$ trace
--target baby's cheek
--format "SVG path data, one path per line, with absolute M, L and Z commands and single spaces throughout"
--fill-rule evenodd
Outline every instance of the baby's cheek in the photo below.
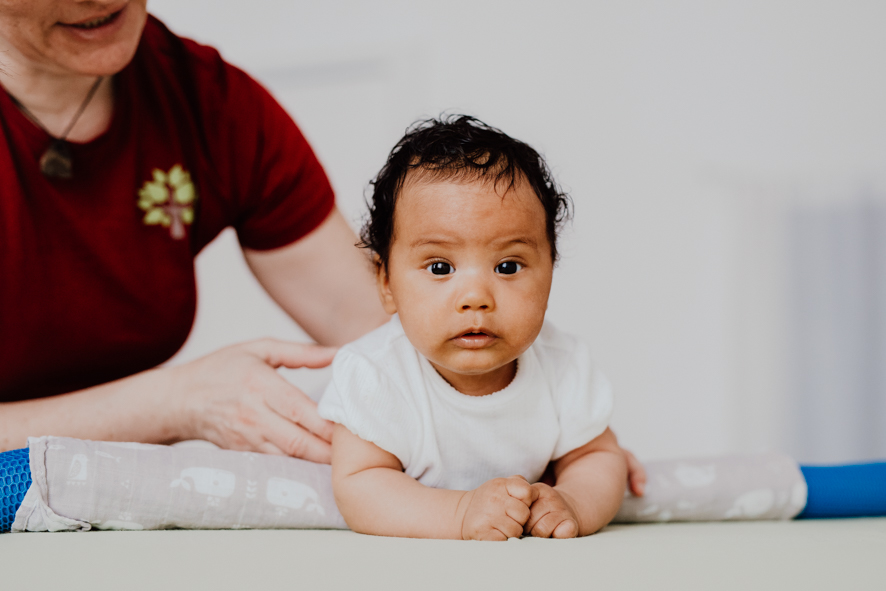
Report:
M 401 319 L 406 335 L 410 342 L 422 355 L 433 360 L 434 356 L 439 355 L 440 346 L 444 340 L 439 335 L 439 329 L 435 330 L 435 314 L 429 312 L 423 314 L 409 315 L 405 317 L 401 313 Z

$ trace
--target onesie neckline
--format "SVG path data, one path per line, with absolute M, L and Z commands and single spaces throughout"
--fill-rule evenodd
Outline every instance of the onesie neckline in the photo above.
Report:
M 532 347 L 517 358 L 517 366 L 515 375 L 511 382 L 501 390 L 482 396 L 471 396 L 458 391 L 441 376 L 426 357 L 415 351 L 419 359 L 422 372 L 428 381 L 431 392 L 439 396 L 450 404 L 466 409 L 472 410 L 494 408 L 505 405 L 511 402 L 526 390 L 525 383 L 530 379 L 531 353 Z

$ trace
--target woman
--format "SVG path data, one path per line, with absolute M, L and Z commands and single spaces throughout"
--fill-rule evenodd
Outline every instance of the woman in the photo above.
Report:
M 276 367 L 322 367 L 330 362 L 335 349 L 267 340 L 233 346 L 176 368 L 152 369 L 174 354 L 187 338 L 196 308 L 193 259 L 225 226 L 235 226 L 249 267 L 268 292 L 318 343 L 334 347 L 354 339 L 388 320 L 377 299 L 369 264 L 354 246 L 356 238 L 334 206 L 332 191 L 320 165 L 294 123 L 264 89 L 209 48 L 177 37 L 146 12 L 146 0 L 0 0 L 0 278 L 0 450 L 23 447 L 28 436 L 50 434 L 88 439 L 156 442 L 203 438 L 226 448 L 290 455 L 329 463 L 331 425 L 317 416 L 315 403 L 276 374 Z M 643 471 L 629 453 L 634 490 L 642 489 Z
M 330 426 L 316 415 L 314 403 L 276 374 L 274 367 L 318 367 L 329 363 L 334 349 L 266 340 L 232 347 L 181 367 L 146 371 L 170 357 L 187 338 L 196 308 L 193 257 L 227 225 L 236 227 L 250 268 L 274 299 L 319 343 L 339 346 L 387 320 L 376 298 L 368 265 L 353 244 L 357 240 L 334 206 L 332 193 L 322 169 L 295 125 L 271 97 L 244 73 L 223 62 L 214 50 L 177 38 L 146 12 L 146 0 L 78 1 L 70 0 L 0 0 L 0 162 L 0 397 L 0 448 L 22 447 L 29 435 L 52 434 L 88 438 L 161 442 L 193 438 L 208 439 L 224 447 L 288 454 L 328 463 Z

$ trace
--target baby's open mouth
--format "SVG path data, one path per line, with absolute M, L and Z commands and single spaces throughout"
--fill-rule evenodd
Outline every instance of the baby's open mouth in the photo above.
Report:
M 482 348 L 491 344 L 497 339 L 496 335 L 484 330 L 473 330 L 461 334 L 454 339 L 460 347 L 469 348 Z
M 106 16 L 97 18 L 91 20 L 73 24 L 67 24 L 64 26 L 69 26 L 74 28 L 86 30 L 94 29 L 105 25 L 115 20 L 122 13 L 122 9 Z

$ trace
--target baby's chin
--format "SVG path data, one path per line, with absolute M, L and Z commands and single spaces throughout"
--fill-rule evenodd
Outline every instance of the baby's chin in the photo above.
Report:
M 473 396 L 480 396 L 490 394 L 501 390 L 508 386 L 516 375 L 516 361 L 512 360 L 504 364 L 486 365 L 481 366 L 473 365 L 449 364 L 445 366 L 438 366 L 431 361 L 439 375 L 453 387 L 461 393 Z
M 464 366 L 451 367 L 441 366 L 449 371 L 458 375 L 466 377 L 481 377 L 498 372 L 510 365 L 514 363 L 513 359 L 512 361 L 501 365 L 493 366 L 474 366 L 462 367 Z
M 434 350 L 425 351 L 418 349 L 438 370 L 442 369 L 452 373 L 467 377 L 484 375 L 497 372 L 514 364 L 518 357 L 524 353 L 528 346 L 516 348 L 502 340 L 491 347 L 479 349 L 462 348 L 449 343 Z
M 511 369 L 516 362 L 516 358 L 504 361 L 498 360 L 493 362 L 480 360 L 458 361 L 454 361 L 450 359 L 439 361 L 432 358 L 428 357 L 434 367 L 439 371 L 443 370 L 444 373 L 450 373 L 467 378 L 476 377 L 481 377 L 496 373 L 505 370 Z

